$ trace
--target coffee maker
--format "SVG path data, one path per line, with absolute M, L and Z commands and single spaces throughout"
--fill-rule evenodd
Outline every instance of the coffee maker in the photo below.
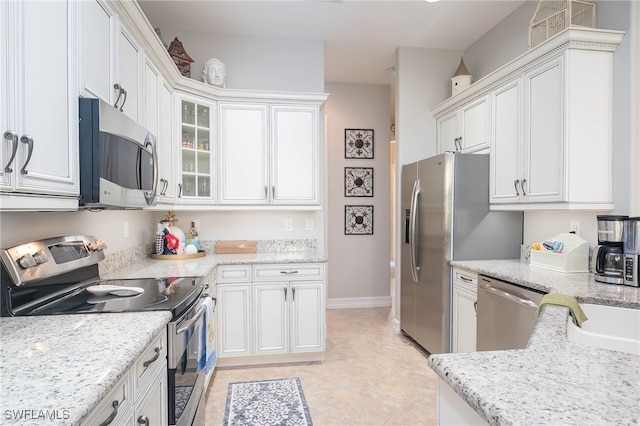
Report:
M 624 266 L 625 262 L 623 232 L 625 219 L 629 216 L 607 215 L 597 215 L 598 244 L 594 249 L 592 256 L 592 271 L 595 276 L 595 280 L 599 282 L 613 284 L 624 284 Z
M 631 286 L 640 287 L 640 217 L 634 217 L 624 220 L 623 232 L 624 248 L 624 284 Z

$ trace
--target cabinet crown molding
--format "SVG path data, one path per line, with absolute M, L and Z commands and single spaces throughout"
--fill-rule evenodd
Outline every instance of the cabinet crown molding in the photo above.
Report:
M 625 31 L 570 27 L 554 37 L 544 42 L 479 80 L 460 93 L 449 98 L 434 107 L 431 111 L 434 117 L 439 117 L 472 100 L 485 94 L 492 89 L 515 75 L 523 72 L 551 56 L 571 49 L 610 52 L 615 51 L 625 35 Z

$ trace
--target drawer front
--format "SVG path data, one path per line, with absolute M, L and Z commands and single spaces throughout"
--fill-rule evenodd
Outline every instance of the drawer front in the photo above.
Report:
M 324 264 L 316 263 L 312 264 L 295 264 L 261 265 L 256 265 L 254 268 L 254 281 L 286 281 L 309 280 L 324 280 Z
M 477 280 L 478 274 L 464 270 L 454 268 L 454 280 L 458 283 L 470 288 L 477 289 Z
M 217 278 L 216 282 L 221 283 L 248 282 L 251 282 L 251 265 L 222 265 L 217 267 Z
M 126 374 L 100 402 L 97 408 L 88 416 L 86 421 L 81 424 L 84 426 L 104 424 L 106 420 L 111 419 L 111 424 L 115 425 L 122 424 L 131 424 L 133 416 L 133 402 L 130 375 Z
M 166 375 L 167 363 L 167 346 L 166 348 L 167 341 L 166 330 L 163 330 L 156 338 L 138 358 L 134 363 L 133 374 L 133 386 L 134 394 L 137 395 L 145 390 L 150 384 L 153 378 L 157 375 L 159 370 L 163 370 Z

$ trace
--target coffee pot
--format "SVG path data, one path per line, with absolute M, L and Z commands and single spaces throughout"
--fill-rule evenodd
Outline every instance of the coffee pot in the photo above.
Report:
M 629 216 L 609 215 L 597 215 L 598 244 L 594 249 L 592 256 L 592 272 L 595 274 L 595 281 L 612 284 L 624 284 L 625 278 L 624 279 L 625 258 L 623 233 L 625 221 Z

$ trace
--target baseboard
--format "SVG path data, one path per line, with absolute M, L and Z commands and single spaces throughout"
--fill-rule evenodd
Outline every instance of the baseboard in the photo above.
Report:
M 397 318 L 393 318 L 391 321 L 392 324 L 395 332 L 397 333 L 401 333 L 401 326 L 400 322 Z
M 391 296 L 385 296 L 383 297 L 355 298 L 336 298 L 327 300 L 327 309 L 338 309 L 361 308 L 386 307 L 391 307 Z

